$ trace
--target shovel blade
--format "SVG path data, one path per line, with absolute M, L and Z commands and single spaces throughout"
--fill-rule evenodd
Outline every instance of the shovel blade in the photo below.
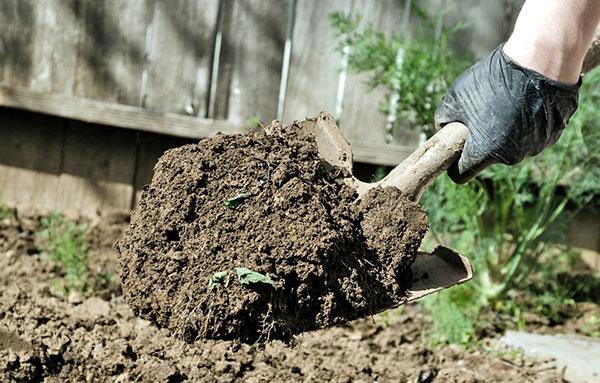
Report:
M 428 295 L 465 282 L 473 278 L 473 274 L 471 265 L 467 258 L 450 249 L 443 246 L 438 246 L 430 253 L 420 252 L 417 256 L 411 268 L 413 274 L 412 285 L 408 291 L 407 300 L 402 303 L 412 302 L 422 298 Z

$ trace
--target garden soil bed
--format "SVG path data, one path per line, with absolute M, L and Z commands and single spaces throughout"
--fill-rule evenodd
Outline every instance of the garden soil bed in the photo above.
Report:
M 298 337 L 293 346 L 275 341 L 259 347 L 237 342 L 206 340 L 189 343 L 175 339 L 149 322 L 135 317 L 121 296 L 117 277 L 86 299 L 68 301 L 53 294 L 52 280 L 58 276 L 53 265 L 43 260 L 35 244 L 33 233 L 39 229 L 39 217 L 31 211 L 19 211 L 19 219 L 0 220 L 0 381 L 92 382 L 103 381 L 128 382 L 231 382 L 235 381 L 254 382 L 441 382 L 560 381 L 560 374 L 552 362 L 510 358 L 476 350 L 469 351 L 453 346 L 432 350 L 423 341 L 430 324 L 417 305 L 406 306 L 398 313 L 359 320 L 344 326 L 306 333 Z M 127 215 L 111 214 L 91 223 L 91 271 L 96 275 L 115 272 L 116 256 L 111 246 L 123 233 L 127 225 Z M 482 344 L 495 345 L 494 340 L 484 340 Z
M 284 128 L 275 121 L 271 126 L 244 134 L 220 135 L 167 151 L 157 163 L 152 181 L 144 190 L 127 233 L 117 244 L 125 299 L 136 315 L 170 331 L 177 338 L 192 342 L 200 338 L 236 340 L 251 343 L 276 339 L 287 341 L 300 332 L 337 325 L 396 306 L 403 301 L 411 280 L 409 269 L 427 229 L 426 215 L 416 203 L 409 201 L 396 188 L 373 189 L 358 203 L 354 203 L 358 195 L 344 180 L 349 175 L 347 170 L 330 165 L 319 157 L 316 140 L 297 123 Z

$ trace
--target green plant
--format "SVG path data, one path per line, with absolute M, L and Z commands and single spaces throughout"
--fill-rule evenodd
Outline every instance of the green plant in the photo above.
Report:
M 445 176 L 439 178 L 423 197 L 422 203 L 428 211 L 432 236 L 435 241 L 451 246 L 471 259 L 474 265 L 475 277 L 471 284 L 477 292 L 474 303 L 482 307 L 499 308 L 518 316 L 526 309 L 547 317 L 551 322 L 559 322 L 563 313 L 575 310 L 573 297 L 586 286 L 568 287 L 556 279 L 561 271 L 559 261 L 568 263 L 573 254 L 567 249 L 558 249 L 559 257 L 554 242 L 564 237 L 566 224 L 578 211 L 600 193 L 600 157 L 596 149 L 600 144 L 600 114 L 596 106 L 600 103 L 600 72 L 596 71 L 586 78 L 582 89 L 580 106 L 558 143 L 541 154 L 512 167 L 497 165 L 489 168 L 473 181 L 463 186 L 456 185 Z M 534 294 L 522 307 L 517 304 L 502 304 L 505 300 L 510 299 L 509 292 L 516 289 Z M 456 297 L 439 293 L 434 299 L 443 306 Z M 543 291 L 536 290 L 533 283 L 537 280 L 545 281 Z M 443 317 L 430 310 L 436 321 L 446 321 Z M 551 260 L 546 254 L 554 254 Z
M 393 325 L 399 321 L 403 310 L 402 306 L 395 308 L 386 310 L 380 313 L 375 315 L 373 318 L 376 323 L 380 324 L 384 327 L 388 327 Z
M 251 117 L 249 123 L 251 127 L 255 129 L 260 127 L 261 126 L 261 122 L 259 116 L 255 115 Z
M 5 219 L 11 218 L 13 217 L 13 213 L 12 209 L 11 209 L 5 205 L 2 194 L 0 192 L 0 220 Z
M 367 85 L 370 90 L 383 86 L 387 95 L 380 105 L 380 111 L 386 114 L 393 112 L 398 116 L 394 128 L 398 128 L 400 122 L 405 126 L 420 129 L 430 135 L 434 130 L 434 113 L 436 104 L 444 94 L 451 81 L 466 68 L 471 61 L 470 57 L 458 56 L 448 49 L 448 41 L 456 31 L 465 28 L 465 23 L 456 23 L 453 28 L 442 27 L 438 36 L 433 35 L 443 16 L 442 12 L 433 18 L 417 6 L 412 8 L 415 24 L 410 38 L 400 33 L 388 38 L 382 32 L 378 31 L 370 24 L 361 29 L 361 16 L 350 17 L 338 12 L 330 14 L 330 22 L 337 42 L 336 49 L 341 52 L 347 52 L 347 67 L 349 71 L 371 73 Z M 390 105 L 395 105 L 395 111 L 390 111 Z M 396 102 L 390 103 L 391 98 Z
M 600 338 L 600 317 L 595 315 L 590 315 L 585 321 L 581 327 L 580 330 L 582 333 L 588 336 Z
M 234 269 L 241 284 L 247 285 L 252 284 L 267 284 L 273 287 L 277 287 L 275 283 L 272 279 L 265 275 L 254 271 L 244 267 L 239 267 Z
M 218 284 L 224 282 L 225 277 L 228 273 L 225 271 L 221 271 L 219 272 L 215 272 L 209 279 L 208 286 L 209 290 L 213 290 L 216 286 Z
M 600 103 L 600 70 L 586 76 L 581 92 L 580 105 L 558 143 L 541 154 L 512 167 L 500 165 L 492 166 L 467 185 L 456 185 L 446 176 L 440 177 L 423 197 L 422 203 L 428 211 L 432 241 L 445 244 L 456 249 L 471 259 L 475 270 L 475 278 L 468 285 L 456 287 L 433 296 L 424 302 L 424 308 L 433 315 L 433 343 L 464 343 L 473 338 L 481 323 L 482 312 L 497 310 L 514 318 L 517 326 L 524 327 L 524 311 L 531 310 L 558 320 L 560 316 L 560 307 L 572 307 L 572 298 L 586 288 L 569 289 L 552 287 L 545 293 L 534 292 L 532 282 L 538 274 L 540 280 L 556 279 L 558 266 L 544 258 L 565 233 L 564 226 L 578 211 L 600 193 L 600 115 L 597 107 Z M 430 135 L 433 131 L 435 103 L 440 100 L 449 84 L 472 60 L 449 53 L 448 42 L 454 32 L 464 24 L 452 29 L 442 28 L 438 38 L 431 34 L 441 15 L 432 18 L 417 8 L 416 15 L 420 27 L 416 28 L 410 40 L 400 34 L 388 39 L 371 25 L 361 28 L 360 17 L 350 18 L 338 12 L 329 16 L 337 41 L 336 49 L 347 54 L 349 71 L 370 73 L 368 88 L 383 87 L 387 92 L 380 109 L 384 113 L 394 112 L 402 120 Z M 526 304 L 514 301 L 511 295 L 517 288 L 535 297 Z M 390 103 L 391 97 L 397 97 L 397 103 Z M 395 105 L 396 110 L 390 111 L 389 105 Z M 403 59 L 398 61 L 400 51 Z
M 427 298 L 422 301 L 423 306 L 427 312 L 431 313 L 433 321 L 430 334 L 429 340 L 432 345 L 436 345 L 448 343 L 467 345 L 474 339 L 475 331 L 477 326 L 476 322 L 481 308 L 481 304 L 477 297 L 477 292 L 472 285 L 467 284 L 454 287 L 443 291 Z
M 66 219 L 58 213 L 54 213 L 49 217 L 42 219 L 42 230 L 36 234 L 40 242 L 40 248 L 44 254 L 58 266 L 60 272 L 64 278 L 64 293 L 67 295 L 74 291 L 84 295 L 90 286 L 88 280 L 90 275 L 87 263 L 88 257 L 87 226 Z

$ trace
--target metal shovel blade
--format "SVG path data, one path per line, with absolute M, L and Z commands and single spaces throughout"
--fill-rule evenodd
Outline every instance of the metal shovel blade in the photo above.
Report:
M 419 252 L 411 268 L 413 275 L 412 284 L 408 291 L 407 302 L 411 302 L 419 299 L 425 296 L 467 281 L 473 277 L 472 267 L 467 258 L 450 249 L 443 246 L 437 246 L 431 253 Z

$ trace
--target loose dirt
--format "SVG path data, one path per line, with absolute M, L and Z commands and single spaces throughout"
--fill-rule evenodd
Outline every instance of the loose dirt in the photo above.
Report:
M 436 349 L 428 348 L 426 340 L 430 323 L 417 306 L 409 305 L 400 310 L 353 322 L 348 325 L 301 334 L 293 347 L 278 341 L 271 342 L 260 348 L 238 342 L 203 340 L 190 344 L 170 337 L 167 330 L 158 328 L 147 321 L 135 317 L 121 295 L 117 278 L 113 277 L 104 290 L 93 294 L 79 303 L 70 303 L 55 295 L 52 288 L 53 280 L 59 276 L 55 267 L 39 254 L 33 235 L 40 228 L 38 215 L 19 211 L 19 218 L 0 220 L 0 382 L 235 382 L 305 382 L 469 382 L 560 381 L 560 374 L 553 362 L 516 358 L 510 353 L 491 353 L 452 346 Z M 91 250 L 89 267 L 99 274 L 111 273 L 117 261 L 112 245 L 127 228 L 127 215 L 111 214 L 91 223 Z M 496 349 L 495 340 L 483 339 L 486 348 Z M 596 305 L 595 312 L 599 315 L 600 306 Z
M 350 320 L 376 313 L 403 300 L 411 279 L 409 270 L 427 227 L 425 214 L 417 204 L 409 201 L 394 188 L 372 190 L 359 204 L 354 204 L 358 194 L 343 181 L 349 175 L 345 169 L 332 166 L 319 157 L 315 139 L 295 124 L 285 128 L 275 123 L 264 129 L 239 135 L 221 135 L 169 151 L 158 161 L 151 184 L 143 190 L 139 206 L 125 235 L 117 244 L 125 300 L 137 315 L 167 329 L 178 338 L 191 342 L 200 338 L 215 339 L 236 339 L 250 343 L 276 339 L 289 340 L 297 333 L 345 323 Z M 241 267 L 263 281 L 247 281 L 238 275 Z

